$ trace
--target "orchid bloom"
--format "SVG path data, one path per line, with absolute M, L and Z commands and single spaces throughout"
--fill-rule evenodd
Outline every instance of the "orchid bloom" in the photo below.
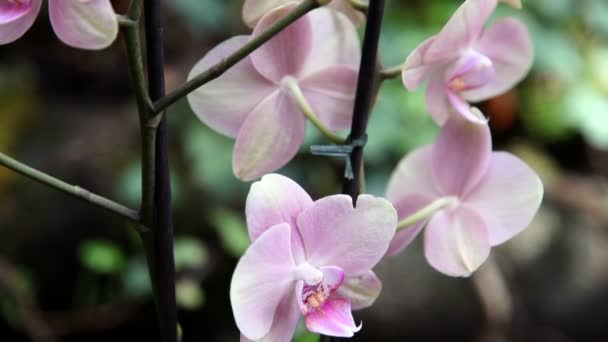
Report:
M 49 0 L 48 4 L 51 24 L 56 34 L 62 42 L 73 47 L 93 50 L 102 49 L 110 45 L 117 37 L 119 28 L 118 21 L 111 4 L 110 0 Z M 21 37 L 33 24 L 40 11 L 42 4 L 42 0 L 0 0 L 0 45 L 10 43 Z
M 504 152 L 492 152 L 489 125 L 478 125 L 455 115 L 447 121 L 434 145 L 422 147 L 412 152 L 403 159 L 390 179 L 386 196 L 395 206 L 402 220 L 423 209 L 436 208 L 421 221 L 398 231 L 387 254 L 393 255 L 405 248 L 426 225 L 424 240 L 425 257 L 433 268 L 450 276 L 468 276 L 484 262 L 489 255 L 490 248 L 508 240 L 520 232 L 529 224 L 539 208 L 543 195 L 543 184 L 532 169 L 514 155 Z
M 288 178 L 275 174 L 268 174 L 252 185 L 246 204 L 247 226 L 252 243 L 237 264 L 231 281 L 230 297 L 235 320 L 244 341 L 290 342 L 300 317 L 304 316 L 306 326 L 311 332 L 340 337 L 350 337 L 361 328 L 354 323 L 351 310 L 371 305 L 380 290 L 380 282 L 371 270 L 385 254 L 394 235 L 397 221 L 397 215 L 392 205 L 386 200 L 368 195 L 359 195 L 355 209 L 350 196 L 336 195 L 326 197 L 313 202 L 307 193 L 297 184 Z
M 188 99 L 192 109 L 205 124 L 222 134 L 236 138 L 233 157 L 233 171 L 238 178 L 245 180 L 254 180 L 283 166 L 293 158 L 304 141 L 306 125 L 306 118 L 294 100 L 294 89 L 307 100 L 321 122 L 330 130 L 343 130 L 350 127 L 360 56 L 360 46 L 356 30 L 350 21 L 340 13 L 324 8 L 319 8 L 302 17 L 219 77 L 189 94 Z M 190 74 L 190 79 L 211 67 L 263 32 L 277 20 L 293 9 L 296 4 L 290 4 L 269 12 L 257 24 L 251 36 L 236 36 L 218 45 L 196 64 Z
M 255 27 L 258 22 L 265 14 L 274 9 L 281 6 L 296 1 L 294 0 L 245 0 L 242 12 L 244 22 L 251 28 Z M 323 0 L 318 2 L 320 3 L 329 2 L 328 7 L 332 8 L 345 14 L 356 26 L 360 26 L 364 22 L 365 18 L 364 14 L 353 7 L 349 2 L 349 0 L 335 0 L 331 1 Z M 362 0 L 366 3 L 367 3 L 367 0 Z M 301 2 L 301 0 L 296 2 Z
M 516 18 L 505 18 L 497 20 L 493 25 L 484 30 L 484 25 L 497 6 L 497 0 L 467 0 L 457 10 L 448 22 L 438 34 L 426 40 L 409 55 L 403 66 L 402 79 L 406 88 L 411 91 L 416 90 L 427 78 L 426 101 L 428 110 L 435 121 L 439 124 L 445 123 L 454 111 L 471 121 L 481 124 L 486 123 L 486 119 L 475 114 L 468 103 L 482 101 L 503 93 L 511 88 L 525 76 L 531 67 L 533 59 L 533 49 L 528 29 Z M 522 7 L 519 0 L 507 0 L 513 7 Z

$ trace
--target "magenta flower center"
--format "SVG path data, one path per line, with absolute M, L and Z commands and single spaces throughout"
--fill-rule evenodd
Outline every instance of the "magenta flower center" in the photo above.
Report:
M 334 288 L 322 282 L 317 285 L 313 286 L 305 285 L 303 289 L 302 296 L 302 312 L 305 315 L 316 310 L 320 309 L 329 297 L 339 286 L 339 285 Z

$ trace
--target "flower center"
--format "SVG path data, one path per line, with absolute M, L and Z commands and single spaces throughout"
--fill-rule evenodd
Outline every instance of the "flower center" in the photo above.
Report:
M 341 268 L 333 266 L 325 267 L 318 269 L 306 263 L 302 263 L 298 268 L 307 269 L 306 274 L 313 276 L 312 279 L 300 278 L 301 280 L 297 286 L 297 296 L 299 300 L 300 309 L 303 315 L 316 311 L 322 308 L 329 298 L 331 294 L 335 292 L 341 285 L 344 280 L 344 272 Z M 312 282 L 306 280 L 317 280 L 316 275 L 320 274 L 321 276 L 318 282 Z M 310 272 L 312 268 L 317 272 Z
M 446 83 L 447 87 L 455 92 L 463 91 L 483 86 L 489 82 L 495 77 L 496 73 L 492 62 L 488 57 L 473 50 L 469 50 L 458 59 L 447 72 L 447 78 Z

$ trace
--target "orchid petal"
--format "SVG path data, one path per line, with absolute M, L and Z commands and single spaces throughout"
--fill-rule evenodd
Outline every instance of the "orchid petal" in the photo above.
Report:
M 488 170 L 478 185 L 465 200 L 467 206 L 475 209 L 488 225 L 489 237 L 491 245 L 498 245 L 508 240 L 523 230 L 532 220 L 541 204 L 543 195 L 543 185 L 537 174 L 518 158 L 506 152 L 494 152 Z
M 299 215 L 297 220 L 299 229 L 303 239 L 308 263 L 317 266 L 332 265 L 342 267 L 348 276 L 363 274 L 376 265 L 388 248 L 390 242 L 394 235 L 397 221 L 397 215 L 392 205 L 386 200 L 368 195 L 358 196 L 356 208 L 353 208 L 352 199 L 346 195 L 333 195 L 317 200 L 314 204 Z
M 268 79 L 275 82 L 279 82 L 287 75 L 295 76 L 299 75 L 312 49 L 312 32 L 310 14 L 295 21 L 256 50 L 250 56 L 253 64 L 260 74 L 264 75 Z M 263 16 L 256 26 L 252 34 L 252 39 L 258 36 L 264 32 L 273 24 L 295 8 L 295 2 L 275 9 Z M 319 48 L 315 45 L 315 49 Z
M 331 67 L 340 66 L 347 66 L 358 71 L 361 58 L 361 47 L 359 38 L 355 26 L 341 13 L 328 8 L 319 8 L 310 12 L 306 17 L 310 21 L 311 33 L 311 46 L 314 47 L 307 52 L 307 57 L 301 71 L 301 76 L 303 77 L 314 74 L 320 71 Z
M 427 219 L 413 225 L 403 228 L 398 231 L 393 239 L 387 252 L 387 255 L 391 256 L 397 254 L 407 247 L 418 235 L 429 219 Z M 399 216 L 399 219 L 402 220 L 420 210 L 432 202 L 433 198 L 419 194 L 412 194 L 400 199 L 399 201 L 395 202 L 395 207 Z
M 285 4 L 287 0 L 245 0 L 242 11 L 242 16 L 244 21 L 249 28 L 254 28 L 257 23 L 265 14 L 269 12 L 273 9 Z
M 448 22 L 442 29 L 433 42 L 428 48 L 425 53 L 425 57 L 428 61 L 427 63 L 446 59 L 446 57 L 453 57 L 472 46 L 474 42 L 480 35 L 486 22 L 496 7 L 498 1 L 494 0 L 467 0 L 457 9 Z
M 288 223 L 292 228 L 292 250 L 296 262 L 301 262 L 304 258 L 304 252 L 301 238 L 296 223 L 296 218 L 302 211 L 311 206 L 313 202 L 309 195 L 295 182 L 288 178 L 277 174 L 269 174 L 264 176 L 261 180 L 252 184 L 251 188 L 246 201 L 246 211 L 247 225 L 250 238 L 253 242 L 264 232 L 269 228 L 280 223 Z
M 192 109 L 202 122 L 220 133 L 232 137 L 236 137 L 241 126 L 250 112 L 277 87 L 257 72 L 249 58 L 245 58 L 214 80 L 190 93 L 187 98 Z M 249 36 L 236 36 L 221 43 L 206 54 L 194 67 L 188 77 L 188 81 L 204 72 L 240 48 L 249 41 Z
M 292 296 L 285 296 L 277 308 L 271 328 L 267 335 L 260 339 L 256 340 L 256 342 L 287 342 L 291 341 L 295 332 L 300 316 L 300 311 L 298 307 L 296 299 Z M 240 342 L 251 342 L 252 340 L 247 339 L 245 336 L 241 335 Z
M 432 66 L 431 61 L 427 61 L 426 52 L 433 42 L 436 36 L 432 36 L 423 42 L 410 53 L 403 65 L 402 70 L 402 81 L 405 87 L 410 91 L 416 90 L 423 82 Z
M 328 6 L 342 13 L 348 17 L 351 22 L 357 27 L 362 25 L 365 21 L 365 15 L 360 11 L 356 9 L 350 4 L 348 0 L 332 0 Z M 369 0 L 363 0 L 361 1 L 367 4 Z
M 444 81 L 443 72 L 444 68 L 430 73 L 425 95 L 426 103 L 427 108 L 431 116 L 438 125 L 444 125 L 446 121 L 450 118 L 452 110 L 452 106 L 449 101 L 447 95 L 447 87 Z
M 334 296 L 348 299 L 352 306 L 353 310 L 363 309 L 371 306 L 379 295 L 382 288 L 382 284 L 380 280 L 373 271 L 370 270 L 357 276 L 346 277 L 344 281 L 335 294 Z
M 524 78 L 532 66 L 534 55 L 533 47 L 529 33 L 525 25 L 515 18 L 505 18 L 497 21 L 488 29 L 482 35 L 475 48 L 481 53 L 487 56 L 492 60 L 496 75 L 490 82 L 482 87 L 461 92 L 462 96 L 469 101 L 474 102 L 478 102 L 501 94 L 512 88 L 516 84 Z
M 26 4 L 6 2 L 6 1 L 0 3 L 0 45 L 8 44 L 22 37 L 25 33 L 33 24 L 40 11 L 42 0 L 33 0 Z
M 426 258 L 432 267 L 447 275 L 467 277 L 485 261 L 489 255 L 490 245 L 487 227 L 483 219 L 474 211 L 464 207 L 459 207 L 453 210 L 442 210 L 436 213 L 430 220 L 426 228 L 424 248 Z
M 336 130 L 343 130 L 350 127 L 353 113 L 354 101 L 357 83 L 358 71 L 350 67 L 342 66 L 335 66 L 323 70 L 314 74 L 308 76 L 301 81 L 300 85 L 305 97 L 318 117 L 329 129 Z
M 446 93 L 448 99 L 450 103 L 455 110 L 455 112 L 461 115 L 465 119 L 475 124 L 487 126 L 488 121 L 480 111 L 475 107 L 470 106 L 466 101 L 456 94 L 449 89 Z
M 286 223 L 282 223 L 271 228 L 258 237 L 246 251 L 238 263 L 234 272 L 231 283 L 230 296 L 233 311 L 236 323 L 242 334 L 249 339 L 254 340 L 260 339 L 270 332 L 278 307 L 285 297 L 293 297 L 294 279 L 292 275 L 295 265 L 291 250 L 291 227 Z
M 344 337 L 351 337 L 361 329 L 361 325 L 357 327 L 354 322 L 349 301 L 345 299 L 330 299 L 324 303 L 321 309 L 309 313 L 304 320 L 309 331 L 329 336 Z
M 250 114 L 243 124 L 236 139 L 233 157 L 233 171 L 238 178 L 245 180 L 253 180 L 267 173 L 272 172 L 283 166 L 294 157 L 304 140 L 306 124 L 305 118 L 287 95 L 281 92 L 277 91 L 259 104 Z
M 432 169 L 436 180 L 445 195 L 461 196 L 469 192 L 480 180 L 487 170 L 491 157 L 492 142 L 488 125 L 478 125 L 454 115 L 443 127 L 436 142 L 433 146 L 432 159 Z
M 70 46 L 83 49 L 96 50 L 105 48 L 112 44 L 118 34 L 119 27 L 117 17 L 109 0 L 66 1 L 64 0 L 49 0 L 50 21 L 55 32 L 61 41 Z
M 386 198 L 394 204 L 397 203 L 405 197 L 414 194 L 418 194 L 433 198 L 441 195 L 432 172 L 432 153 L 433 147 L 429 145 L 417 149 L 406 155 L 399 163 L 389 180 L 386 193 Z

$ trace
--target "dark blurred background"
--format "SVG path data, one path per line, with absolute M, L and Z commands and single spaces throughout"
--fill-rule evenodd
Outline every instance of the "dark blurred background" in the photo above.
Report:
M 604 341 L 608 339 L 608 121 L 608 0 L 524 0 L 522 12 L 501 5 L 495 16 L 514 15 L 525 21 L 531 32 L 537 56 L 532 72 L 515 90 L 479 105 L 490 118 L 496 149 L 508 150 L 526 160 L 542 177 L 546 191 L 544 203 L 531 227 L 512 241 L 493 249 L 493 260 L 483 266 L 474 279 L 453 279 L 433 271 L 424 259 L 420 240 L 399 256 L 386 259 L 376 268 L 385 286 L 375 306 L 354 314 L 364 324 L 354 341 Z M 0 341 L 31 341 L 32 332 L 50 333 L 56 341 L 104 341 L 117 338 L 158 341 L 153 304 L 143 254 L 137 237 L 124 220 L 0 168 Z M 15 43 L 0 47 L 0 151 L 62 179 L 137 208 L 140 189 L 138 122 L 122 39 L 103 52 L 78 51 L 63 45 L 54 37 L 44 10 L 31 31 Z M 231 175 L 232 141 L 206 128 L 183 101 L 170 108 L 170 149 L 173 174 L 176 267 L 178 271 L 177 294 L 183 341 L 238 341 L 228 297 L 229 281 L 237 260 L 249 243 L 244 222 L 244 200 L 249 186 Z M 371 120 L 366 155 L 367 192 L 382 195 L 392 169 L 406 152 L 433 140 L 438 130 L 425 111 L 423 90 L 408 94 L 398 79 L 384 82 Z M 169 90 L 183 82 L 191 67 L 212 47 L 232 35 L 249 33 L 240 18 L 242 1 L 198 0 L 165 0 L 166 70 Z M 388 1 L 381 43 L 381 59 L 385 66 L 399 65 L 419 42 L 437 32 L 460 4 L 460 0 L 408 1 Z M 295 179 L 316 198 L 339 192 L 344 161 L 313 156 L 306 152 L 309 145 L 326 141 L 311 127 L 301 154 L 280 172 Z M 312 342 L 319 338 L 300 329 L 295 341 Z M 129 1 L 113 1 L 119 13 Z

